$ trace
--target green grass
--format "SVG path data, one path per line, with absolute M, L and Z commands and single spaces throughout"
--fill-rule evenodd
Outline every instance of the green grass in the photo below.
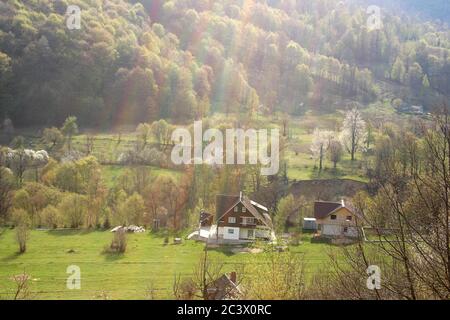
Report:
M 337 169 L 333 170 L 333 165 L 325 156 L 324 161 L 325 170 L 319 173 L 317 167 L 317 160 L 311 158 L 310 148 L 313 138 L 314 127 L 326 130 L 336 130 L 340 125 L 343 118 L 342 111 L 329 114 L 314 114 L 310 112 L 302 117 L 290 117 L 288 147 L 285 152 L 285 156 L 288 163 L 288 177 L 293 180 L 334 179 L 351 179 L 365 182 L 364 172 L 361 168 L 360 160 L 354 162 L 350 161 L 350 155 L 346 153 L 338 164 Z M 120 137 L 120 143 L 118 143 L 119 134 L 110 132 L 98 132 L 94 134 L 93 154 L 102 163 L 115 163 L 120 154 L 133 147 L 137 138 L 131 127 L 127 131 L 123 131 Z M 103 170 L 108 187 L 112 185 L 113 181 L 117 178 L 125 167 L 109 165 L 105 165 Z M 86 152 L 86 134 L 80 134 L 73 138 L 73 148 L 81 152 Z M 260 127 L 280 127 L 280 119 L 260 117 L 257 122 Z M 149 167 L 155 175 L 163 174 L 178 178 L 180 174 L 176 171 L 153 167 Z M 34 148 L 45 148 L 40 138 L 28 136 Z M 219 114 L 210 118 L 218 123 L 225 120 Z M 26 175 L 29 180 L 34 180 L 34 174 L 30 173 Z M 377 108 L 373 107 L 364 111 L 368 113 Z M 297 155 L 294 151 L 294 146 L 300 149 Z M 362 154 L 357 154 L 358 159 L 362 159 Z M 148 143 L 154 143 L 151 138 Z M 390 107 L 385 103 L 385 108 Z
M 338 163 L 336 169 L 333 168 L 333 163 L 328 159 L 328 155 L 325 155 L 323 161 L 323 170 L 319 173 L 318 166 L 318 159 L 313 159 L 310 149 L 313 139 L 313 134 L 314 128 L 319 128 L 323 130 L 329 130 L 333 131 L 339 127 L 342 121 L 343 117 L 342 113 L 336 111 L 336 113 L 324 115 L 316 115 L 310 114 L 300 117 L 293 117 L 290 122 L 290 137 L 287 149 L 284 154 L 288 164 L 288 177 L 293 180 L 339 179 L 350 179 L 365 182 L 367 182 L 362 165 L 361 159 L 364 157 L 361 153 L 356 153 L 357 161 L 351 161 L 349 153 L 344 152 L 342 159 Z
M 0 298 L 7 298 L 14 286 L 11 276 L 25 272 L 32 277 L 32 289 L 35 299 L 92 299 L 101 298 L 102 292 L 111 299 L 145 299 L 148 287 L 152 284 L 156 289 L 158 298 L 165 299 L 171 297 L 173 280 L 176 274 L 183 276 L 189 276 L 197 264 L 204 245 L 193 241 L 185 241 L 180 245 L 163 245 L 163 238 L 152 234 L 131 234 L 128 239 L 128 247 L 125 255 L 103 254 L 104 247 L 110 243 L 112 236 L 110 232 L 94 231 L 31 231 L 26 254 L 18 254 L 14 230 L 6 230 L 0 236 Z M 308 275 L 322 266 L 326 265 L 328 244 L 310 244 L 310 236 L 305 234 L 303 243 L 290 249 L 290 251 L 305 257 Z M 234 254 L 227 248 L 210 250 L 211 258 L 224 262 L 226 271 L 231 271 L 236 264 L 253 263 L 258 260 L 261 254 L 238 253 Z M 81 269 L 81 290 L 67 290 L 66 285 L 66 270 L 69 265 L 78 265 Z M 67 253 L 72 249 L 75 253 Z
M 126 166 L 112 165 L 102 165 L 102 171 L 104 179 L 107 186 L 112 187 L 115 183 L 117 179 L 127 168 Z M 171 177 L 177 181 L 181 176 L 182 172 L 170 169 L 166 169 L 152 166 L 147 166 L 148 170 L 150 171 L 151 175 L 155 177 L 160 176 L 166 176 Z

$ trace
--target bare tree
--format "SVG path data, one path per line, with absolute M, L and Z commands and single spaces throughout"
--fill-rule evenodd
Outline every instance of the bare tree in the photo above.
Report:
M 151 134 L 151 125 L 147 123 L 142 123 L 137 126 L 136 131 L 137 137 L 140 143 L 141 149 L 145 148 L 145 147 L 147 144 Z
M 64 141 L 64 137 L 60 130 L 55 127 L 51 127 L 53 128 L 45 128 L 43 132 L 42 140 L 48 145 L 49 145 L 50 150 L 57 149 L 58 149 L 62 146 Z
M 200 295 L 204 300 L 208 300 L 208 289 L 213 282 L 223 275 L 223 270 L 224 264 L 218 261 L 211 261 L 208 256 L 208 251 L 205 245 L 205 247 L 197 266 L 194 270 L 193 280 Z
M 94 135 L 90 133 L 87 133 L 85 137 L 85 140 L 86 154 L 89 155 L 93 152 L 95 139 Z
M 13 300 L 27 300 L 32 298 L 32 294 L 30 288 L 30 284 L 31 276 L 30 276 L 24 272 L 23 274 L 15 275 L 11 277 L 11 280 L 15 283 L 16 287 L 14 292 L 13 295 Z
M 283 136 L 286 137 L 288 135 L 289 127 L 289 115 L 287 113 L 283 113 L 281 116 L 281 123 L 283 132 Z
M 150 300 L 155 300 L 158 298 L 156 285 L 155 284 L 155 279 L 152 278 L 147 286 L 146 291 L 146 297 Z
M 373 199 L 361 194 L 353 200 L 360 217 L 364 218 L 364 224 L 374 233 L 375 242 L 369 242 L 370 246 L 358 246 L 355 251 L 346 253 L 346 260 L 353 266 L 360 264 L 371 251 L 385 258 L 377 260 L 383 271 L 383 290 L 380 290 L 380 297 L 384 299 L 392 298 L 399 299 L 450 299 L 450 144 L 450 122 L 449 109 L 445 105 L 434 115 L 431 123 L 422 123 L 422 137 L 420 141 L 412 135 L 403 133 L 380 161 L 383 168 L 383 177 L 374 179 L 379 191 Z M 341 268 L 341 283 L 348 274 Z M 357 298 L 356 290 L 353 291 L 352 297 Z M 360 266 L 359 272 L 363 272 Z
M 334 169 L 336 169 L 337 165 L 337 163 L 341 160 L 343 151 L 343 148 L 341 142 L 338 140 L 334 139 L 330 141 L 328 148 L 329 159 L 333 164 Z
M 366 123 L 362 118 L 361 114 L 356 107 L 347 112 L 344 120 L 341 135 L 341 141 L 351 156 L 351 160 L 354 161 L 356 152 L 362 148 L 366 139 Z
M 193 276 L 188 278 L 181 278 L 179 275 L 175 277 L 173 288 L 173 293 L 175 298 L 189 300 L 199 298 L 204 300 L 215 299 L 217 290 L 220 290 L 221 296 L 230 298 L 235 297 L 236 293 L 234 291 L 240 284 L 243 278 L 242 276 L 238 279 L 232 279 L 235 281 L 234 285 L 226 286 L 218 288 L 217 280 L 224 276 L 224 263 L 217 260 L 211 260 L 208 255 L 208 251 L 205 245 L 202 255 L 199 258 L 199 260 L 193 271 Z M 239 274 L 243 274 L 242 266 L 235 266 L 235 267 Z
M 192 300 L 196 298 L 197 287 L 196 285 L 191 278 L 187 278 L 182 279 L 180 275 L 176 275 L 174 280 L 173 289 L 173 294 L 176 300 Z

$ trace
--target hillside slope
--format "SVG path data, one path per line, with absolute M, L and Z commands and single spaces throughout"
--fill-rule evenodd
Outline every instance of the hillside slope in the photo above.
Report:
M 389 14 L 384 17 L 382 30 L 367 30 L 365 8 L 333 0 L 319 0 L 312 2 L 226 0 L 221 2 L 202 0 L 129 0 L 75 0 L 70 3 L 82 9 L 82 30 L 69 30 L 66 25 L 67 0 L 20 1 L 8 0 L 0 4 L 0 118 L 10 116 L 16 125 L 59 125 L 67 115 L 76 115 L 82 125 L 109 128 L 119 124 L 131 124 L 163 118 L 182 123 L 215 112 L 252 114 L 257 110 L 268 113 L 285 112 L 298 115 L 309 109 L 332 112 L 336 107 L 345 108 L 340 101 L 353 101 L 364 104 L 376 101 L 379 95 L 378 80 L 387 78 L 411 89 L 402 99 L 409 100 L 412 91 L 414 100 L 430 106 L 439 95 L 450 93 L 450 33 L 431 23 L 423 24 L 416 20 Z

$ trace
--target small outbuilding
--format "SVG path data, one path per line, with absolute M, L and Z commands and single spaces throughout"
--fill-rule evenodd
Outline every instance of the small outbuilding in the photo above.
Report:
M 315 231 L 317 230 L 317 226 L 316 219 L 314 218 L 304 218 L 303 221 L 303 230 L 308 231 Z
M 242 291 L 240 286 L 237 281 L 237 276 L 236 272 L 231 272 L 231 273 L 223 275 L 207 286 L 208 300 L 239 300 L 242 296 Z
M 213 223 L 213 215 L 210 213 L 207 212 L 203 210 L 200 213 L 200 217 L 199 221 L 200 227 L 210 227 Z

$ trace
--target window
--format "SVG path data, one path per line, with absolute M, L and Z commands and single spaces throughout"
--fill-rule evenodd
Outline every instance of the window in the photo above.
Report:
M 226 229 L 228 230 L 228 234 L 234 234 L 234 231 L 236 230 L 232 229 Z
M 242 207 L 242 211 L 244 214 L 247 210 L 245 206 Z
M 235 206 L 234 208 L 234 212 L 238 212 L 238 206 Z
M 337 218 L 337 216 L 335 215 L 331 215 L 330 218 L 332 220 L 336 220 Z
M 346 220 L 349 221 L 353 220 L 352 219 L 352 216 L 347 216 Z
M 234 224 L 235 222 L 236 224 L 236 218 L 234 217 L 229 217 L 228 219 L 228 223 Z
M 254 218 L 252 217 L 243 217 L 242 220 L 242 224 L 247 225 L 251 225 L 255 223 Z
M 348 231 L 348 227 L 344 227 L 344 233 L 347 233 Z

